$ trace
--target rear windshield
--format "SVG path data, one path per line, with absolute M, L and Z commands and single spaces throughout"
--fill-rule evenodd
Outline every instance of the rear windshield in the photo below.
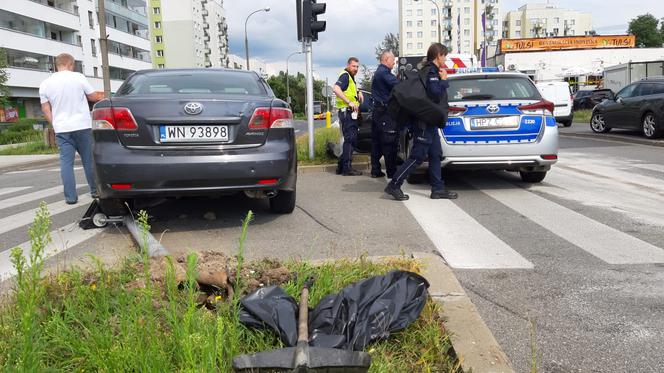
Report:
M 449 81 L 448 97 L 450 101 L 495 100 L 527 99 L 538 100 L 542 98 L 534 85 L 529 79 L 517 77 L 499 77 L 484 76 L 480 77 L 451 79 Z
M 245 95 L 264 95 L 268 93 L 257 77 L 253 74 L 219 71 L 205 71 L 185 72 L 164 72 L 141 74 L 135 75 L 125 82 L 117 92 L 116 96 L 127 96 L 149 94 L 212 94 Z

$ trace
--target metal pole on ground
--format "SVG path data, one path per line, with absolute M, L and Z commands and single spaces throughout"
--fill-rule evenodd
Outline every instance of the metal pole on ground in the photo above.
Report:
M 111 92 L 110 77 L 110 73 L 108 57 L 108 36 L 106 30 L 105 4 L 105 0 L 98 0 L 98 20 L 100 31 L 99 44 L 100 42 L 100 50 L 102 61 L 102 72 L 104 91 L 106 98 L 110 98 Z
M 312 55 L 312 41 L 310 37 L 305 42 L 306 66 L 306 94 L 307 114 L 309 139 L 308 143 L 309 147 L 309 159 L 314 159 L 314 136 L 313 101 L 314 97 L 313 86 L 313 78 Z

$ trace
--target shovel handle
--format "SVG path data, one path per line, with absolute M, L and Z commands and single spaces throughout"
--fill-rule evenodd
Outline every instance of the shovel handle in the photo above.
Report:
M 304 284 L 302 289 L 299 307 L 298 330 L 298 342 L 305 341 L 303 342 L 308 342 L 308 304 L 309 288 L 313 283 L 313 278 L 309 278 Z

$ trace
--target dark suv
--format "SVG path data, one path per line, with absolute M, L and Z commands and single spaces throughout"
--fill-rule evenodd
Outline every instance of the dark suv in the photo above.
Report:
M 576 92 L 573 99 L 573 110 L 591 109 L 598 104 L 609 98 L 614 93 L 609 89 L 597 89 L 592 91 L 586 90 L 581 90 Z
M 592 131 L 599 133 L 605 133 L 614 128 L 619 128 L 640 130 L 646 137 L 651 139 L 661 137 L 664 132 L 664 77 L 652 77 L 627 85 L 616 94 L 598 105 L 594 108 L 590 124 Z

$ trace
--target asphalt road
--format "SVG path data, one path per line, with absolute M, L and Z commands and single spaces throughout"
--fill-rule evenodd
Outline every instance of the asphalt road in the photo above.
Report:
M 532 361 L 536 361 L 541 372 L 664 372 L 664 256 L 664 148 L 627 142 L 610 136 L 579 137 L 574 133 L 588 126 L 575 124 L 572 128 L 562 130 L 560 160 L 541 185 L 524 185 L 515 174 L 500 172 L 446 172 L 447 185 L 461 195 L 456 201 L 430 201 L 426 185 L 406 185 L 412 199 L 404 203 L 390 200 L 381 192 L 386 180 L 357 177 L 340 177 L 328 172 L 300 173 L 298 181 L 298 206 L 292 215 L 270 215 L 266 201 L 250 200 L 241 195 L 208 199 L 181 199 L 150 208 L 152 232 L 168 249 L 178 252 L 193 250 L 220 250 L 229 254 L 236 252 L 242 219 L 250 209 L 257 215 L 250 228 L 246 251 L 249 258 L 317 258 L 395 254 L 425 251 L 440 253 L 452 268 L 518 372 L 529 372 Z M 124 227 L 85 231 L 70 226 L 85 212 L 86 205 L 63 206 L 56 165 L 0 174 L 0 274 L 8 271 L 8 248 L 28 242 L 27 225 L 39 200 L 46 200 L 52 213 L 54 248 L 68 248 L 50 259 L 51 269 L 85 262 L 85 253 L 93 253 L 109 264 L 136 250 Z M 76 176 L 81 183 L 84 179 L 80 169 Z

